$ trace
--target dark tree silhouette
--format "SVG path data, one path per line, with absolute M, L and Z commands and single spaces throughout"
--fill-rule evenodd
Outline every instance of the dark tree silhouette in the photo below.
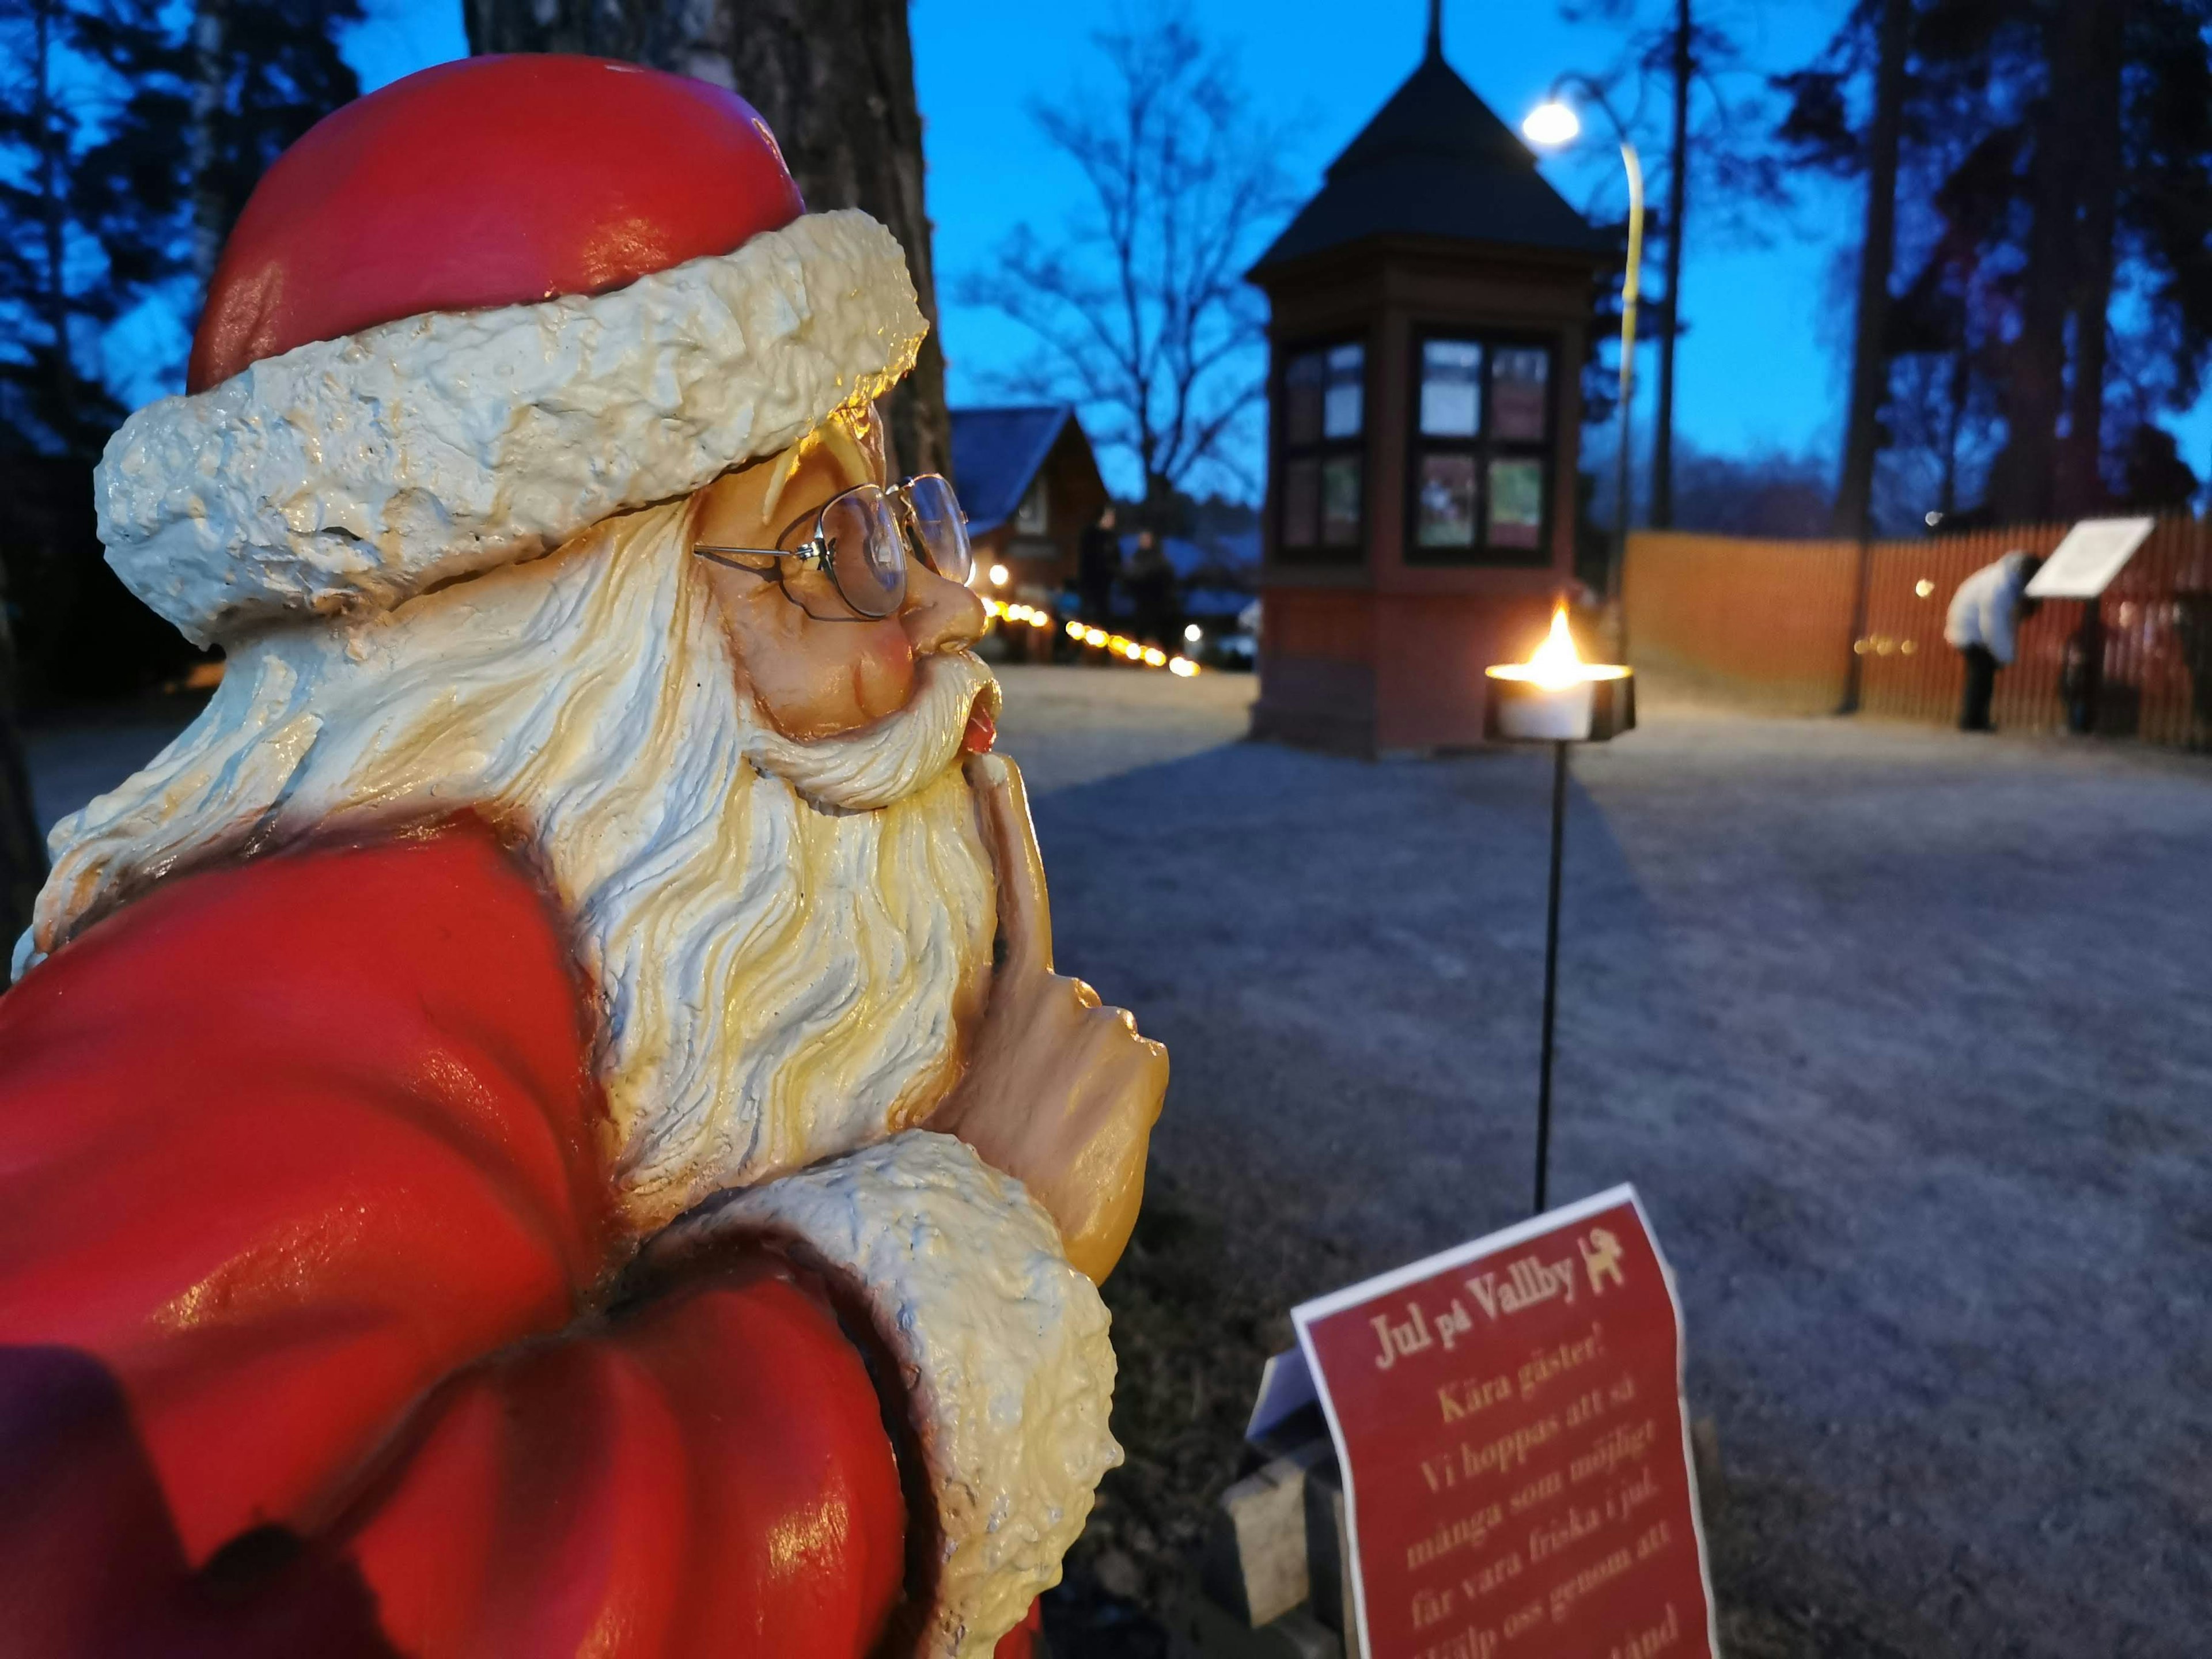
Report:
M 337 33 L 362 17 L 360 0 L 197 0 L 189 41 L 190 107 L 185 160 L 191 195 L 189 268 L 198 292 L 204 294 L 224 240 L 255 185 L 275 159 L 322 116 L 359 94 L 358 80 L 337 50 Z
M 67 7 L 59 0 L 0 0 L 0 456 L 94 454 L 123 411 L 101 369 L 100 331 L 165 271 L 155 228 L 176 204 L 173 178 L 152 172 L 144 208 L 132 211 L 120 197 L 126 182 L 158 152 L 151 132 L 163 112 L 176 112 L 175 58 L 157 8 L 128 0 Z M 46 869 L 16 723 L 18 604 L 9 597 L 11 566 L 27 552 L 19 516 L 25 505 L 12 490 L 0 503 L 0 936 L 12 945 Z M 96 544 L 81 549 L 81 557 L 97 558 Z
M 1846 411 L 1844 455 L 1832 516 L 1835 534 L 1863 538 L 1869 536 L 1880 420 L 1891 361 L 1891 283 L 1895 255 L 1897 196 L 1912 7 L 1911 0 L 1873 0 L 1875 52 L 1871 111 L 1867 124 L 1863 160 L 1867 181 L 1855 306 L 1855 325 Z M 1812 100 L 1820 125 L 1833 130 L 1840 104 L 1832 86 L 1816 89 L 1829 95 Z M 1812 125 L 1801 119 L 1800 132 Z
M 31 923 L 33 902 L 46 873 L 47 865 L 34 808 L 27 761 L 15 717 L 16 655 L 3 566 L 0 568 L 0 949 L 12 951 L 15 941 Z
M 174 216 L 180 198 L 175 139 L 182 126 L 181 54 L 154 0 L 0 0 L 0 420 L 9 447 L 41 453 L 94 453 L 123 411 L 106 381 L 99 351 L 103 329 L 175 269 Z
M 203 273 L 260 173 L 284 144 L 357 89 L 331 37 L 336 26 L 359 16 L 358 0 L 210 0 L 195 18 L 155 0 L 0 0 L 0 936 L 20 932 L 45 868 L 14 712 L 19 695 L 55 699 L 127 692 L 178 669 L 189 653 L 174 633 L 128 595 L 102 563 L 92 528 L 90 466 L 126 410 L 119 386 L 182 381 L 181 330 L 173 331 L 169 360 L 144 361 L 154 331 L 136 331 L 125 360 L 112 325 L 142 308 L 165 308 L 186 323 L 198 308 Z
M 1942 423 L 1893 419 L 1902 372 L 1922 403 L 1940 382 L 1953 410 L 1942 475 L 1955 481 L 1960 432 L 1987 412 L 1996 435 L 1983 486 L 1989 516 L 2015 520 L 2094 513 L 2121 492 L 2137 424 L 2196 400 L 2212 349 L 2212 3 L 2203 0 L 1906 0 L 1897 230 L 1905 276 L 1893 306 L 1875 306 L 1855 343 L 1855 363 L 1874 362 L 1875 416 L 1854 397 L 1838 516 L 1847 515 L 1850 485 L 1871 471 L 1868 451 L 1910 426 L 1921 443 Z M 1859 0 L 1818 63 L 1778 82 L 1792 100 L 1780 135 L 1795 158 L 1865 178 L 1879 157 L 1870 124 L 1852 117 L 1854 104 L 1878 111 L 1883 32 L 1893 0 Z M 1943 373 L 1897 367 L 1906 357 L 1941 359 Z
M 361 15 L 359 0 L 205 0 L 190 19 L 157 0 L 0 0 L 0 441 L 19 452 L 94 456 L 124 412 L 105 354 L 110 325 L 144 301 L 163 303 L 189 322 L 220 243 L 260 174 L 286 145 L 359 88 L 335 48 L 333 31 Z M 181 349 L 150 379 L 180 380 Z

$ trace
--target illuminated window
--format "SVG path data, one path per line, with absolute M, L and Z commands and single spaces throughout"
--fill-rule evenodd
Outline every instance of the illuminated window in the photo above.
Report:
M 1420 389 L 1420 431 L 1425 434 L 1445 437 L 1474 437 L 1479 434 L 1483 349 L 1477 341 L 1436 340 L 1423 343 Z
M 1364 346 L 1352 342 L 1301 350 L 1285 359 L 1279 415 L 1280 449 L 1279 472 L 1279 545 L 1285 556 L 1306 559 L 1357 556 L 1364 529 Z
M 1412 535 L 1406 556 L 1415 562 L 1545 563 L 1552 426 L 1553 352 L 1547 345 L 1450 336 L 1430 336 L 1417 340 L 1415 433 L 1411 458 Z

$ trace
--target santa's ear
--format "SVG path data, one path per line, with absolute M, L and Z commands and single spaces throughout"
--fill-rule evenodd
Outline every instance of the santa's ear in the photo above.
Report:
M 724 547 L 741 547 L 754 545 L 759 539 L 761 509 L 767 480 L 764 469 L 773 463 L 763 462 L 724 472 L 696 492 L 689 506 L 690 544 Z
M 811 435 L 823 446 L 841 472 L 843 487 L 848 488 L 865 483 L 886 483 L 884 426 L 876 408 L 872 403 L 841 409 L 824 420 Z
M 759 488 L 757 516 L 763 532 L 780 532 L 795 524 L 830 496 L 863 483 L 884 483 L 881 448 L 856 434 L 854 424 L 839 410 L 824 419 L 776 457 L 728 476 L 742 494 Z

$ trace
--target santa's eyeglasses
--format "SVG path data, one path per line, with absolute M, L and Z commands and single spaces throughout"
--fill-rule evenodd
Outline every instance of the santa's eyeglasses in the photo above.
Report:
M 973 568 L 973 557 L 966 522 L 949 481 L 934 473 L 918 476 L 894 486 L 862 483 L 835 495 L 817 512 L 811 536 L 796 549 L 757 549 L 695 544 L 692 551 L 717 563 L 766 574 L 772 573 L 742 559 L 793 560 L 827 574 L 847 605 L 861 616 L 878 619 L 898 613 L 907 597 L 908 548 L 940 577 L 964 586 Z

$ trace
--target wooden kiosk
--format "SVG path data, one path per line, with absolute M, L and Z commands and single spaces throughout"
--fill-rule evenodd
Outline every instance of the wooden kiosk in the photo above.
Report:
M 1264 523 L 1263 617 L 1253 735 L 1369 757 L 1470 746 L 1484 740 L 1485 665 L 1525 657 L 1571 570 L 1581 371 L 1597 273 L 1619 253 L 1540 178 L 1529 151 L 1444 61 L 1432 7 L 1428 52 L 1417 70 L 1327 171 L 1326 181 L 1247 276 L 1270 301 L 1269 453 Z

